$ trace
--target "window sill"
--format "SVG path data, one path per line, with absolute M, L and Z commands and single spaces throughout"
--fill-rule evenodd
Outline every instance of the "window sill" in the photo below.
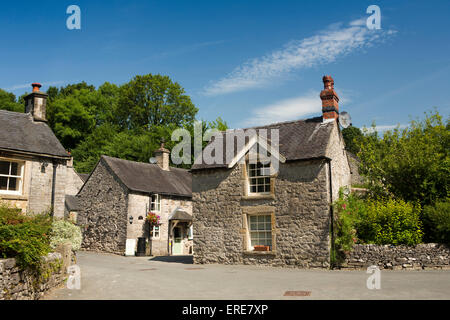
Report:
M 242 197 L 242 200 L 273 200 L 275 199 L 275 195 L 273 194 L 269 194 L 265 195 L 247 195 Z
M 28 198 L 27 196 L 11 194 L 1 194 L 0 192 L 0 200 L 28 200 Z
M 247 255 L 252 255 L 263 256 L 272 255 L 276 255 L 276 251 L 272 250 L 274 251 L 244 251 L 243 253 Z

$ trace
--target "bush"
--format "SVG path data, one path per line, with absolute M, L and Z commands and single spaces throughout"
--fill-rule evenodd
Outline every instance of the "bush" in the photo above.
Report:
M 389 244 L 396 245 L 404 244 L 407 245 L 414 245 L 420 243 L 423 237 L 422 224 L 420 218 L 420 205 L 415 205 L 399 200 L 392 199 L 384 200 L 363 199 L 351 194 L 345 199 L 341 198 L 334 204 L 336 215 L 334 223 L 336 249 L 343 252 L 350 251 L 355 243 Z
M 0 205 L 0 257 L 7 258 L 15 258 L 18 266 L 25 270 L 26 268 L 37 269 L 40 265 L 42 256 L 46 255 L 50 252 L 49 235 L 51 228 L 51 224 L 52 220 L 50 214 L 44 214 L 32 216 L 22 214 L 21 211 L 14 208 L 10 208 L 4 205 Z
M 52 248 L 56 248 L 58 245 L 63 244 L 70 243 L 72 246 L 72 250 L 76 251 L 80 249 L 82 240 L 82 236 L 81 229 L 77 226 L 72 223 L 73 222 L 62 220 L 58 220 L 52 223 L 51 239 L 50 244 Z
M 440 201 L 436 202 L 434 206 L 425 206 L 423 212 L 423 218 L 426 240 L 432 242 L 445 243 L 450 245 L 450 198 L 445 201 Z

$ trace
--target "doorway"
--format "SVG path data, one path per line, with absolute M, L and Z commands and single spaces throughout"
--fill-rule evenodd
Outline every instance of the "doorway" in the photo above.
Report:
M 183 231 L 181 227 L 180 226 L 176 226 L 173 230 L 173 249 L 172 254 L 175 255 L 182 255 L 183 253 L 183 246 L 182 248 L 183 242 L 182 244 L 183 236 Z

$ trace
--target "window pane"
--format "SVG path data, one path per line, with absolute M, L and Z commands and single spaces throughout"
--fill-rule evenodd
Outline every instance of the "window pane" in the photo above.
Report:
M 266 217 L 265 215 L 265 221 L 267 222 L 271 222 L 271 216 L 267 215 Z
M 257 187 L 257 192 L 265 192 L 265 189 L 263 185 Z
M 0 174 L 7 175 L 9 175 L 9 172 L 10 162 L 0 161 Z
M 18 179 L 16 178 L 9 178 L 9 191 L 18 191 L 19 183 L 18 184 Z
M 257 216 L 250 216 L 250 222 L 257 222 Z
M 11 163 L 11 175 L 17 176 L 19 175 L 18 172 L 18 163 L 12 162 Z
M 7 190 L 7 188 L 8 178 L 4 177 L 0 177 L 0 190 Z

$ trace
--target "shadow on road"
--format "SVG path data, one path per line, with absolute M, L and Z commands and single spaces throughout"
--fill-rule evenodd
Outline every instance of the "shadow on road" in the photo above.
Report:
M 191 264 L 193 264 L 193 256 L 189 255 L 187 256 L 159 256 L 151 258 L 148 260 L 151 261 L 165 262 L 172 263 Z

